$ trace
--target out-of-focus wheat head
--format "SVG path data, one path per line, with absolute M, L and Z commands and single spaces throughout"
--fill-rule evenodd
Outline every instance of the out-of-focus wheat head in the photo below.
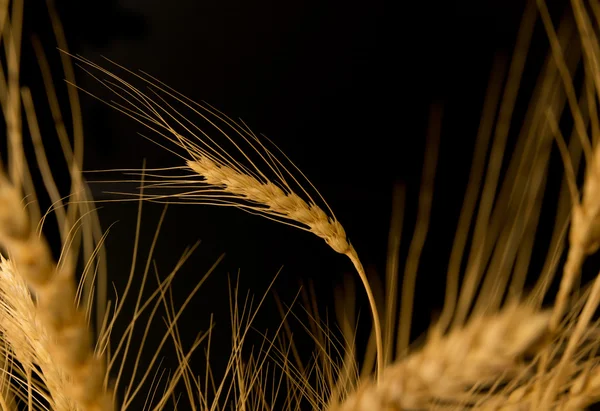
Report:
M 0 103 L 5 118 L 8 150 L 6 170 L 0 168 L 0 245 L 9 260 L 1 259 L 1 326 L 4 358 L 3 377 L 6 382 L 3 392 L 7 398 L 2 405 L 9 409 L 18 407 L 18 401 L 31 409 L 50 407 L 54 409 L 112 410 L 113 399 L 110 386 L 106 382 L 106 370 L 102 353 L 94 350 L 86 310 L 90 310 L 93 296 L 84 272 L 82 286 L 87 282 L 86 291 L 78 290 L 75 274 L 78 255 L 94 264 L 94 213 L 87 202 L 87 192 L 81 177 L 82 159 L 82 138 L 76 91 L 69 92 L 69 101 L 72 107 L 72 138 L 67 134 L 60 110 L 51 104 L 58 100 L 51 85 L 46 81 L 48 99 L 56 124 L 56 130 L 40 130 L 36 117 L 34 100 L 29 89 L 20 83 L 21 32 L 24 6 L 23 1 L 5 2 L 0 7 L 2 26 L 2 47 L 7 57 L 0 76 Z M 38 206 L 36 192 L 24 149 L 24 136 L 30 136 L 47 194 L 55 211 L 62 244 L 60 257 L 56 263 L 41 230 L 44 222 Z M 68 205 L 59 193 L 51 172 L 42 139 L 57 138 L 62 139 L 64 153 L 71 176 L 71 191 L 66 198 L 73 202 Z M 39 57 L 43 74 L 48 74 L 40 42 L 34 41 L 33 46 Z M 64 43 L 60 25 L 54 26 L 58 44 Z M 65 74 L 72 79 L 72 68 L 65 58 Z M 82 242 L 86 243 L 81 255 L 79 249 Z

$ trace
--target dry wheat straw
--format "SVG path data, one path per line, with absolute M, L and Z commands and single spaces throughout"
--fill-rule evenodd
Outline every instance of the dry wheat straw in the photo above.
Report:
M 38 127 L 29 90 L 23 89 L 23 101 L 45 187 L 56 208 L 61 237 L 65 248 L 59 263 L 54 264 L 47 242 L 34 228 L 38 220 L 35 207 L 28 209 L 21 203 L 21 190 L 28 180 L 22 147 L 18 89 L 18 65 L 13 58 L 9 63 L 11 89 L 5 114 L 9 130 L 11 180 L 0 175 L 0 244 L 7 250 L 10 260 L 0 262 L 0 326 L 3 348 L 15 355 L 17 367 L 23 367 L 26 381 L 21 383 L 48 402 L 52 410 L 105 410 L 113 407 L 112 393 L 104 386 L 107 378 L 102 357 L 92 351 L 85 310 L 76 306 L 81 297 L 75 285 L 74 262 L 78 241 L 71 225 L 78 211 L 84 214 L 86 197 L 78 191 L 84 189 L 80 174 L 82 144 L 77 135 L 80 131 L 77 99 L 69 89 L 73 112 L 74 149 L 70 145 L 48 69 L 42 68 L 52 114 L 72 173 L 72 191 L 70 197 L 77 205 L 63 210 L 64 203 L 53 180 L 42 142 L 42 132 Z M 196 377 L 189 368 L 190 356 L 202 341 L 200 336 L 187 352 L 183 351 L 176 324 L 187 303 L 203 281 L 199 281 L 194 290 L 178 312 L 173 309 L 171 296 L 165 295 L 177 267 L 165 280 L 159 282 L 159 290 L 142 303 L 143 285 L 140 289 L 133 318 L 113 354 L 127 355 L 136 320 L 155 298 L 156 305 L 165 304 L 168 329 L 163 340 L 139 383 L 133 384 L 141 358 L 138 353 L 132 379 L 125 393 L 123 409 L 127 408 L 143 385 L 158 357 L 161 347 L 168 338 L 172 338 L 180 365 L 168 379 L 164 392 L 157 402 L 153 401 L 154 380 L 149 390 L 149 404 L 155 404 L 154 409 L 165 409 L 179 381 L 183 380 L 193 409 L 195 394 L 201 410 L 220 410 L 219 400 L 226 404 L 235 402 L 238 410 L 274 409 L 264 394 L 270 388 L 264 366 L 273 344 L 261 347 L 260 354 L 246 363 L 242 359 L 242 345 L 253 318 L 247 318 L 247 326 L 237 316 L 232 325 L 234 332 L 234 348 L 226 375 L 218 388 L 212 404 L 208 402 L 208 390 L 195 392 L 198 387 Z M 302 216 L 299 210 L 288 210 L 300 224 L 306 224 L 312 231 L 321 236 L 337 251 L 347 253 L 358 261 L 356 253 L 346 241 L 344 232 L 337 220 L 328 218 L 320 208 L 310 206 L 298 197 L 296 206 L 310 208 L 309 216 Z M 101 334 L 98 352 L 106 351 L 111 331 L 133 278 L 133 268 L 129 283 L 112 319 Z M 297 381 L 290 389 L 286 409 L 298 409 L 304 392 L 310 388 Z M 293 365 L 283 366 L 282 380 L 293 372 Z M 30 408 L 46 408 L 44 404 L 31 404 L 32 398 L 24 398 Z M 31 369 L 38 373 L 42 384 L 30 380 Z M 41 66 L 45 63 L 40 46 L 36 43 Z M 8 54 L 18 53 L 18 47 L 12 44 Z M 59 43 L 62 33 L 53 20 Z M 10 370 L 3 361 L 3 378 Z M 151 265 L 149 257 L 142 285 Z M 65 64 L 66 75 L 70 79 L 69 66 Z M 0 398 L 0 405 L 6 410 L 4 398 Z M 333 234 L 326 232 L 331 226 L 336 230 Z M 22 12 L 20 1 L 15 14 Z M 15 393 L 19 393 L 18 387 L 9 387 Z M 93 261 L 84 259 L 91 266 Z

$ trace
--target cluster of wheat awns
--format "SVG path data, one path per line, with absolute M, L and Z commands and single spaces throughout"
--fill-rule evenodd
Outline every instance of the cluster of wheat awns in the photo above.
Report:
M 153 131 L 155 141 L 165 140 L 181 162 L 168 170 L 143 170 L 139 192 L 129 192 L 140 205 L 136 241 L 139 234 L 142 201 L 232 206 L 312 233 L 352 261 L 368 298 L 373 332 L 365 353 L 357 354 L 352 318 L 339 318 L 343 339 L 336 337 L 329 325 L 314 317 L 306 327 L 317 344 L 313 364 L 302 364 L 286 320 L 290 311 L 282 309 L 283 322 L 256 355 L 245 355 L 241 350 L 258 306 L 247 300 L 240 306 L 237 287 L 232 294 L 232 353 L 219 383 L 208 366 L 201 377 L 190 368 L 191 354 L 206 341 L 210 352 L 210 332 L 202 334 L 184 351 L 176 322 L 211 270 L 203 277 L 178 310 L 169 289 L 177 272 L 192 250 L 187 250 L 171 273 L 147 296 L 143 291 L 151 270 L 155 238 L 142 276 L 135 275 L 137 249 L 127 285 L 114 309 L 107 304 L 102 232 L 82 173 L 82 132 L 76 87 L 68 87 L 72 125 L 67 132 L 50 72 L 38 41 L 33 41 L 56 130 L 41 130 L 36 120 L 34 99 L 19 77 L 23 0 L 0 5 L 0 35 L 7 62 L 0 71 L 0 103 L 5 118 L 8 150 L 6 168 L 0 171 L 0 245 L 5 256 L 0 260 L 0 321 L 1 345 L 0 406 L 4 409 L 104 410 L 134 407 L 134 398 L 147 391 L 146 408 L 163 409 L 171 399 L 176 407 L 205 410 L 293 410 L 368 411 L 412 409 L 582 409 L 600 400 L 600 364 L 596 310 L 600 301 L 600 275 L 589 286 L 579 287 L 583 262 L 600 247 L 600 114 L 597 107 L 600 94 L 600 1 L 571 0 L 571 13 L 556 27 L 543 0 L 528 2 L 512 60 L 507 67 L 499 62 L 492 76 L 483 109 L 469 180 L 449 260 L 443 309 L 420 346 L 411 347 L 411 323 L 416 278 L 432 211 L 442 110 L 433 107 L 417 213 L 400 284 L 398 280 L 404 190 L 398 189 L 391 226 L 384 298 L 377 302 L 357 253 L 330 207 L 297 167 L 271 143 L 211 106 L 195 103 L 151 77 L 115 67 L 146 86 L 143 90 L 91 61 L 75 56 L 81 67 L 117 96 L 107 103 Z M 512 119 L 535 25 L 543 25 L 551 47 L 520 128 L 515 129 Z M 134 356 L 134 370 L 126 372 L 124 359 L 133 355 L 134 329 L 142 314 L 153 318 L 162 307 L 167 329 L 140 377 L 141 350 Z M 543 205 L 553 203 L 553 228 L 544 265 L 533 274 L 529 270 Z M 71 177 L 70 193 L 60 193 L 44 148 L 55 135 L 59 139 Z M 31 138 L 34 156 L 51 209 L 42 216 L 24 148 L 24 135 Z M 150 381 L 149 377 L 166 342 L 172 340 L 180 367 Z M 112 331 L 134 282 L 141 286 L 128 327 L 116 338 Z M 61 242 L 61 257 L 55 260 L 41 229 L 49 215 L 55 215 Z M 553 151 L 560 153 L 565 172 L 557 196 L 546 190 Z M 51 12 L 66 79 L 74 86 L 73 70 L 60 25 Z M 96 300 L 96 334 L 91 332 L 92 303 Z M 560 280 L 557 296 L 548 295 L 555 277 Z M 569 138 L 565 137 L 566 124 L 572 125 Z M 575 81 L 575 71 L 584 75 Z

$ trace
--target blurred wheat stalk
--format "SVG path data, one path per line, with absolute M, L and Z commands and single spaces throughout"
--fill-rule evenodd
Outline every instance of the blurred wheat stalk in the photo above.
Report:
M 433 107 L 415 228 L 410 240 L 401 286 L 398 278 L 404 190 L 397 191 L 383 301 L 377 301 L 362 264 L 343 227 L 318 191 L 283 153 L 247 128 L 209 105 L 196 104 L 148 75 L 124 72 L 146 88 L 139 88 L 113 72 L 81 57 L 74 58 L 118 98 L 107 103 L 150 129 L 177 154 L 174 168 L 142 171 L 139 192 L 123 192 L 139 203 L 136 245 L 142 222 L 142 200 L 232 206 L 314 234 L 352 261 L 370 302 L 373 334 L 364 354 L 355 345 L 355 318 L 340 316 L 338 325 L 345 337 L 341 340 L 316 315 L 305 325 L 316 346 L 313 364 L 302 364 L 287 321 L 290 311 L 282 308 L 283 321 L 256 354 L 246 356 L 241 350 L 260 302 L 240 301 L 237 287 L 232 287 L 232 353 L 221 380 L 216 381 L 209 364 L 201 377 L 190 368 L 190 357 L 205 342 L 210 353 L 212 324 L 185 350 L 176 323 L 217 262 L 199 281 L 187 300 L 177 310 L 169 290 L 177 272 L 193 249 L 185 250 L 177 266 L 146 296 L 157 232 L 141 275 L 136 273 L 137 251 L 133 257 L 130 277 L 113 310 L 108 308 L 102 232 L 82 173 L 83 139 L 76 88 L 69 88 L 72 136 L 67 133 L 43 50 L 34 42 L 56 130 L 39 130 L 31 92 L 20 84 L 19 71 L 23 1 L 16 0 L 0 8 L 1 40 L 7 57 L 0 73 L 0 101 L 5 119 L 8 150 L 6 168 L 0 175 L 0 243 L 6 256 L 0 262 L 0 326 L 2 354 L 1 409 L 107 410 L 132 408 L 136 397 L 146 394 L 146 408 L 272 410 L 384 411 L 408 409 L 580 410 L 600 400 L 600 367 L 597 308 L 600 301 L 600 276 L 580 288 L 582 265 L 600 246 L 600 114 L 597 107 L 600 94 L 600 1 L 572 0 L 570 13 L 555 26 L 543 0 L 527 3 L 513 58 L 507 68 L 499 64 L 493 73 L 484 105 L 469 180 L 448 264 L 444 309 L 420 346 L 411 346 L 414 289 L 431 217 L 441 125 L 441 108 Z M 519 130 L 512 120 L 535 24 L 545 27 L 551 50 L 540 75 Z M 150 348 L 153 360 L 142 365 L 141 352 L 130 348 L 142 314 L 154 318 L 162 308 L 167 328 L 160 343 Z M 554 205 L 553 229 L 544 266 L 539 272 L 528 272 L 543 205 Z M 57 136 L 65 153 L 64 165 L 71 174 L 71 190 L 66 196 L 58 191 L 44 147 L 51 133 Z M 51 210 L 41 214 L 24 146 L 24 135 L 29 135 Z M 62 252 L 56 263 L 41 230 L 49 214 L 57 216 Z M 172 341 L 180 366 L 166 377 L 149 378 L 160 367 L 159 356 L 168 340 Z M 565 167 L 559 194 L 554 197 L 547 190 L 552 153 L 559 153 Z M 134 283 L 139 291 L 123 336 L 112 333 Z M 63 51 L 64 76 L 74 85 L 74 73 L 58 21 L 52 13 L 57 43 Z M 548 295 L 554 281 L 560 282 L 557 296 Z M 96 333 L 90 332 L 92 312 L 96 313 Z M 133 359 L 133 371 L 125 370 L 126 359 Z M 154 323 L 147 321 L 144 336 Z

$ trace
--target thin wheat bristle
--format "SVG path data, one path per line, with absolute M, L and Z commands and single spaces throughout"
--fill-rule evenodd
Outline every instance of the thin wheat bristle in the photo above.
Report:
M 600 367 L 597 363 L 583 372 L 581 374 L 578 378 L 574 380 L 570 388 L 559 400 L 557 408 L 559 410 L 565 410 L 584 409 L 596 403 L 600 400 Z

